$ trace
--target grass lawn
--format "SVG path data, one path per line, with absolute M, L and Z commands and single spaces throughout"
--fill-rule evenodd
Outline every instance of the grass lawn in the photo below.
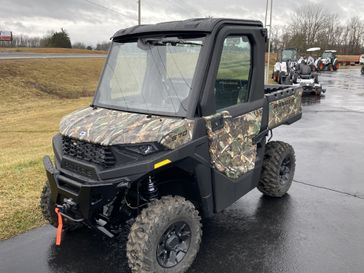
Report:
M 65 59 L 61 60 L 47 59 L 45 60 L 15 60 L 1 61 L 0 72 L 0 171 L 0 239 L 5 239 L 38 226 L 45 224 L 39 208 L 39 198 L 42 187 L 46 179 L 42 164 L 42 158 L 44 154 L 52 154 L 51 141 L 52 136 L 58 131 L 58 125 L 62 116 L 76 109 L 87 106 L 91 100 L 105 59 Z

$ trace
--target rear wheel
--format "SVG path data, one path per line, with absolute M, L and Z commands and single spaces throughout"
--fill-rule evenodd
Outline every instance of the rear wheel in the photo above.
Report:
M 278 83 L 280 84 L 284 84 L 286 77 L 285 72 L 284 74 L 283 72 L 279 74 L 279 79 Z
M 58 227 L 58 220 L 57 215 L 55 212 L 55 204 L 52 202 L 51 197 L 51 191 L 48 182 L 46 182 L 43 188 L 40 199 L 40 205 L 43 216 L 49 223 L 50 224 L 55 227 Z M 63 229 L 69 231 L 75 230 L 76 229 L 82 227 L 82 224 L 72 222 L 65 218 L 63 218 Z
M 279 80 L 279 72 L 275 71 L 277 72 L 273 72 L 273 77 L 272 77 L 275 82 L 278 82 Z
M 334 62 L 333 66 L 333 70 L 336 71 L 339 69 L 340 64 L 338 62 Z
M 193 262 L 199 249 L 202 233 L 200 219 L 198 212 L 192 203 L 179 196 L 172 197 L 167 195 L 159 200 L 152 201 L 148 207 L 142 210 L 132 226 L 128 237 L 127 248 L 127 255 L 130 268 L 134 272 L 142 273 L 153 272 L 157 273 L 161 272 L 172 273 L 186 272 Z
M 258 184 L 258 189 L 264 194 L 273 197 L 282 197 L 289 189 L 292 183 L 293 178 L 295 169 L 295 155 L 292 146 L 286 143 L 279 141 L 274 141 L 267 143 L 264 158 L 262 172 L 260 180 Z

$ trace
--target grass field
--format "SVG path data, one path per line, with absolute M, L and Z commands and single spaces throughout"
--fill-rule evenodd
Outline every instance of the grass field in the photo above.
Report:
M 74 110 L 88 105 L 94 92 L 103 63 L 105 59 L 71 59 L 57 60 L 47 59 L 45 60 L 17 60 L 1 61 L 0 72 L 0 171 L 0 239 L 5 239 L 43 224 L 43 220 L 38 206 L 40 194 L 45 177 L 41 161 L 44 154 L 52 154 L 51 143 L 51 138 L 58 130 L 58 125 L 62 116 Z
M 108 51 L 98 50 L 93 50 L 79 49 L 59 48 L 1 48 L 0 46 L 0 52 L 20 52 L 39 53 L 68 53 L 87 54 L 106 54 L 107 52 Z

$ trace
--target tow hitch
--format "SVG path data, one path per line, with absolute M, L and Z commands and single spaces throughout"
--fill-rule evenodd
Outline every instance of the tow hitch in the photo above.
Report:
M 77 204 L 71 199 L 64 199 L 64 201 L 63 205 L 57 205 L 55 209 L 55 213 L 57 214 L 58 222 L 57 232 L 56 237 L 56 245 L 59 246 L 61 245 L 62 234 L 63 226 L 63 217 L 70 220 L 71 221 L 77 222 L 81 222 L 85 219 L 82 218 L 76 219 L 66 214 L 67 212 L 72 210 L 72 208 L 76 208 Z
M 56 245 L 59 246 L 61 245 L 61 239 L 63 226 L 63 222 L 62 215 L 61 216 L 59 208 L 55 208 L 55 211 L 57 215 L 58 219 L 58 224 L 56 238 Z
M 74 209 L 76 209 L 77 205 L 71 198 L 68 199 L 64 199 L 64 203 L 61 205 L 57 205 L 57 207 L 59 210 L 59 214 L 60 214 L 64 217 L 70 220 L 70 221 L 77 222 L 79 223 L 84 221 L 84 218 L 74 218 L 72 217 L 68 214 L 66 214 Z
M 64 203 L 62 205 L 58 205 L 55 209 L 58 219 L 58 224 L 56 240 L 56 244 L 58 247 L 61 243 L 61 237 L 63 226 L 63 217 L 71 221 L 80 223 L 84 221 L 84 218 L 75 218 L 69 215 L 69 213 L 77 208 L 77 204 L 71 198 L 67 199 L 64 199 Z M 95 227 L 100 231 L 112 239 L 115 235 L 112 233 L 104 227 L 107 223 L 107 222 L 102 219 L 98 219 L 97 221 L 96 219 L 96 225 Z

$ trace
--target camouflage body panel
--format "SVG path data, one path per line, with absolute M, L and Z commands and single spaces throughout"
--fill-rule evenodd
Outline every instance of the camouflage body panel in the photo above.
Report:
M 284 122 L 288 119 L 293 117 L 302 112 L 301 99 L 302 101 L 302 90 L 298 89 L 294 94 L 288 97 L 276 100 L 269 103 L 269 121 L 268 125 L 269 129 L 273 129 Z
M 257 146 L 252 143 L 253 137 L 259 133 L 261 127 L 262 115 L 263 110 L 261 108 L 238 117 L 232 118 L 228 111 L 224 111 L 211 116 L 205 117 L 209 142 L 209 149 L 212 165 L 220 172 L 224 174 L 228 177 L 234 179 L 238 178 L 242 175 L 255 168 Z M 224 127 L 220 129 L 213 131 L 212 126 L 212 121 L 222 116 L 224 123 Z
M 174 149 L 179 146 L 186 143 L 192 139 L 192 133 L 194 121 L 189 119 L 155 116 L 149 116 L 145 114 L 133 113 L 119 111 L 100 108 L 95 109 L 88 107 L 89 108 L 74 112 L 64 117 L 60 123 L 60 132 L 62 135 L 97 144 L 105 145 L 128 144 L 151 142 L 158 142 L 170 149 Z

